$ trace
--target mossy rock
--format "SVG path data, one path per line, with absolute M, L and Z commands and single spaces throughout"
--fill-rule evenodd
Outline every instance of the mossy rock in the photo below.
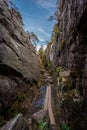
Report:
M 56 71 L 59 75 L 59 72 L 63 71 L 63 68 L 59 66 L 59 67 L 56 68 Z
M 66 39 L 62 40 L 59 44 L 59 50 L 62 51 L 65 45 L 66 41 Z
M 72 86 L 71 81 L 67 80 L 69 81 L 63 82 L 63 87 L 64 85 L 63 89 L 64 91 L 68 91 L 71 90 Z
M 62 77 L 60 75 L 58 78 L 59 83 L 60 82 L 62 82 Z
M 26 93 L 22 93 L 18 98 L 18 101 L 23 101 L 26 97 L 27 94 Z

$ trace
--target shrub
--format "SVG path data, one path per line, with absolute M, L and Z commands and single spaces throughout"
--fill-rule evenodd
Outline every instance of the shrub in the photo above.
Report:
M 46 121 L 41 121 L 40 120 L 39 125 L 40 130 L 45 130 L 43 129 L 48 130 L 49 130 L 48 126 L 48 122 Z
M 59 82 L 63 81 L 62 80 L 62 77 L 60 75 L 58 78 Z
M 62 67 L 58 67 L 57 66 L 56 71 L 59 75 L 60 70 L 61 71 L 63 71 Z
M 61 127 L 61 130 L 70 130 L 70 129 L 64 122 Z

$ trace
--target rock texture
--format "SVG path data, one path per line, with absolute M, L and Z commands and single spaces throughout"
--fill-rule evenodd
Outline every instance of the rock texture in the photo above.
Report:
M 55 72 L 58 67 L 62 67 L 62 71 L 66 72 L 66 71 L 70 73 L 68 77 L 67 77 L 65 72 L 65 77 L 62 72 L 62 76 L 59 72 L 57 75 L 58 79 L 58 99 L 57 97 L 58 105 L 58 114 L 57 121 L 58 119 L 61 125 L 64 122 L 70 126 L 71 128 L 71 130 L 79 130 L 83 129 L 86 130 L 87 128 L 87 123 L 86 125 L 87 119 L 87 0 L 81 1 L 83 0 L 60 0 L 59 5 L 58 24 L 59 28 L 59 32 L 58 37 L 56 40 L 54 52 L 54 57 L 53 59 Z
M 18 114 L 15 118 L 11 119 L 6 125 L 1 128 L 1 130 L 29 130 L 29 125 L 25 118 L 21 115 L 23 114 Z
M 54 45 L 53 45 L 49 43 L 49 44 L 46 49 L 46 57 L 47 61 L 51 61 L 52 63 L 53 59 L 53 55 Z
M 13 103 L 20 95 L 23 96 L 22 94 L 28 92 L 32 83 L 38 83 L 39 77 L 39 64 L 35 49 L 31 42 L 29 38 L 29 35 L 24 31 L 22 23 L 22 19 L 20 14 L 16 9 L 11 7 L 12 6 L 8 6 L 8 0 L 0 0 L 0 107 L 1 115 L 10 105 L 14 104 Z M 32 95 L 34 96 L 33 93 Z M 31 99 L 31 94 L 30 97 Z M 32 102 L 32 99 L 31 100 Z

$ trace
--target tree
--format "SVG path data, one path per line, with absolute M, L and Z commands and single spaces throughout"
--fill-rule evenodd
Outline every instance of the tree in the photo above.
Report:
M 42 68 L 46 68 L 47 64 L 46 54 L 44 50 L 43 45 L 41 45 L 40 50 L 39 48 L 38 54 L 40 62 Z
M 55 43 L 57 35 L 58 35 L 59 31 L 58 24 L 55 24 L 53 28 L 51 39 L 51 42 L 54 43 Z
M 48 19 L 49 21 L 53 21 L 54 20 L 58 21 L 58 10 L 56 10 L 53 15 L 51 15 Z
M 17 13 L 17 17 L 19 18 L 22 25 L 24 25 L 23 20 L 18 8 L 16 6 L 13 2 L 12 0 L 6 0 L 6 2 L 9 8 L 12 12 L 12 13 L 15 12 Z
M 34 44 L 36 48 L 36 43 L 40 41 L 39 40 L 37 36 L 37 35 L 32 32 L 28 33 L 30 34 L 30 38 Z
M 56 5 L 56 10 L 53 15 L 52 15 L 47 19 L 51 21 L 56 20 L 58 23 L 58 7 L 59 3 L 58 5 L 59 1 L 60 0 L 57 0 Z

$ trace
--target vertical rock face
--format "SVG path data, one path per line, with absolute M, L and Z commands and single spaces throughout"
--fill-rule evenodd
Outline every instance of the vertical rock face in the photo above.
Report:
M 30 84 L 34 83 L 38 83 L 39 77 L 39 64 L 35 49 L 32 44 L 27 33 L 24 30 L 22 26 L 22 19 L 20 13 L 13 8 L 9 7 L 8 4 L 8 0 L 0 0 L 0 110 L 2 114 L 6 108 L 13 103 L 14 100 L 21 94 L 28 91 L 30 87 Z
M 82 129 L 86 130 L 87 124 L 86 125 L 87 120 L 86 116 L 87 116 L 87 91 L 87 0 L 64 0 L 60 0 L 59 7 L 59 31 L 58 38 L 55 44 L 54 57 L 54 69 L 55 69 L 59 66 L 60 66 L 66 71 L 70 71 L 70 74 L 68 78 L 67 77 L 60 74 L 58 76 L 62 78 L 60 84 L 58 85 L 62 87 L 58 88 L 58 91 L 61 96 L 61 105 L 59 100 L 60 111 L 62 111 L 62 122 L 64 121 L 70 125 L 71 127 L 71 129 L 78 130 Z
M 53 61 L 53 48 L 54 46 L 52 44 L 48 46 L 46 52 L 46 56 L 48 61 Z

